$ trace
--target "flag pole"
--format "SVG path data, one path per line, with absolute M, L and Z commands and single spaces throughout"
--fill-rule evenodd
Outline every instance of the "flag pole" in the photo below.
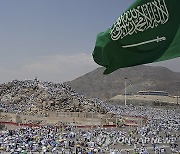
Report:
M 126 94 L 126 82 L 127 78 L 125 76 L 125 107 L 127 105 Z
M 179 105 L 179 99 L 178 101 L 179 96 L 179 92 L 178 90 L 177 101 L 177 105 Z

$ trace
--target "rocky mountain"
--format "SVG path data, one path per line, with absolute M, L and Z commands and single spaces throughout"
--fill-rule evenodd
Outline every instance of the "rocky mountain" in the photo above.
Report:
M 64 83 L 62 84 L 49 82 L 39 81 L 36 79 L 34 80 L 26 80 L 22 81 L 14 80 L 10 82 L 6 83 L 0 85 L 0 110 L 2 110 L 5 112 L 15 113 L 29 115 L 38 115 L 36 114 L 43 116 L 48 112 L 45 111 L 51 111 L 56 112 L 54 111 L 69 112 L 97 112 L 102 113 L 106 112 L 104 108 L 101 108 L 101 101 L 97 99 L 86 99 L 86 97 L 77 93 L 77 92 L 68 85 Z
M 85 95 L 89 97 L 96 97 L 102 99 L 108 99 L 118 94 L 124 94 L 125 84 L 125 77 L 126 79 L 127 93 L 137 93 L 138 91 L 145 90 L 149 90 L 166 91 L 170 93 L 168 94 L 174 95 L 178 95 L 178 91 L 180 91 L 180 73 L 174 72 L 166 68 L 162 67 L 155 67 L 143 65 L 138 66 L 120 69 L 108 75 L 103 75 L 104 68 L 99 68 L 80 77 L 72 81 L 68 82 L 69 85 L 79 93 Z

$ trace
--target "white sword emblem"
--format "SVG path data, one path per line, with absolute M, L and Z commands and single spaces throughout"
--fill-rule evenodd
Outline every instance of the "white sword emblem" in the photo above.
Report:
M 134 44 L 122 46 L 124 48 L 128 48 L 142 45 L 147 44 L 154 42 L 158 42 L 156 43 L 163 41 L 167 40 L 166 39 L 166 37 L 161 37 L 157 36 L 157 38 L 152 40 L 147 41 Z

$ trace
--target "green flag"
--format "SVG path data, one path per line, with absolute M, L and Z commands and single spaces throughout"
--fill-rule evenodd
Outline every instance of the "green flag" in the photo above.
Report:
M 104 74 L 108 74 L 120 68 L 128 67 L 143 64 L 155 62 L 162 61 L 178 57 L 180 57 L 180 0 L 136 0 L 136 2 L 116 20 L 112 27 L 106 31 L 98 34 L 95 47 L 93 53 L 93 57 L 95 62 L 100 65 L 106 67 Z

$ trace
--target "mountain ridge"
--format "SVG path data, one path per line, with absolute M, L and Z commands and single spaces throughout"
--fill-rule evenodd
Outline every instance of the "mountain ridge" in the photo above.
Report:
M 144 65 L 141 65 L 137 66 L 125 68 L 120 69 L 108 75 L 103 75 L 104 68 L 102 67 L 96 69 L 86 74 L 71 81 L 68 81 L 67 84 L 68 84 L 79 93 L 80 93 L 87 96 L 88 97 L 96 97 L 102 99 L 108 99 L 119 94 L 124 94 L 125 82 L 125 78 L 127 78 L 126 81 L 127 89 L 127 93 L 136 93 L 141 90 L 149 90 L 166 91 L 173 95 L 178 95 L 178 93 L 180 85 L 180 72 L 174 72 L 164 67 L 157 67 Z

